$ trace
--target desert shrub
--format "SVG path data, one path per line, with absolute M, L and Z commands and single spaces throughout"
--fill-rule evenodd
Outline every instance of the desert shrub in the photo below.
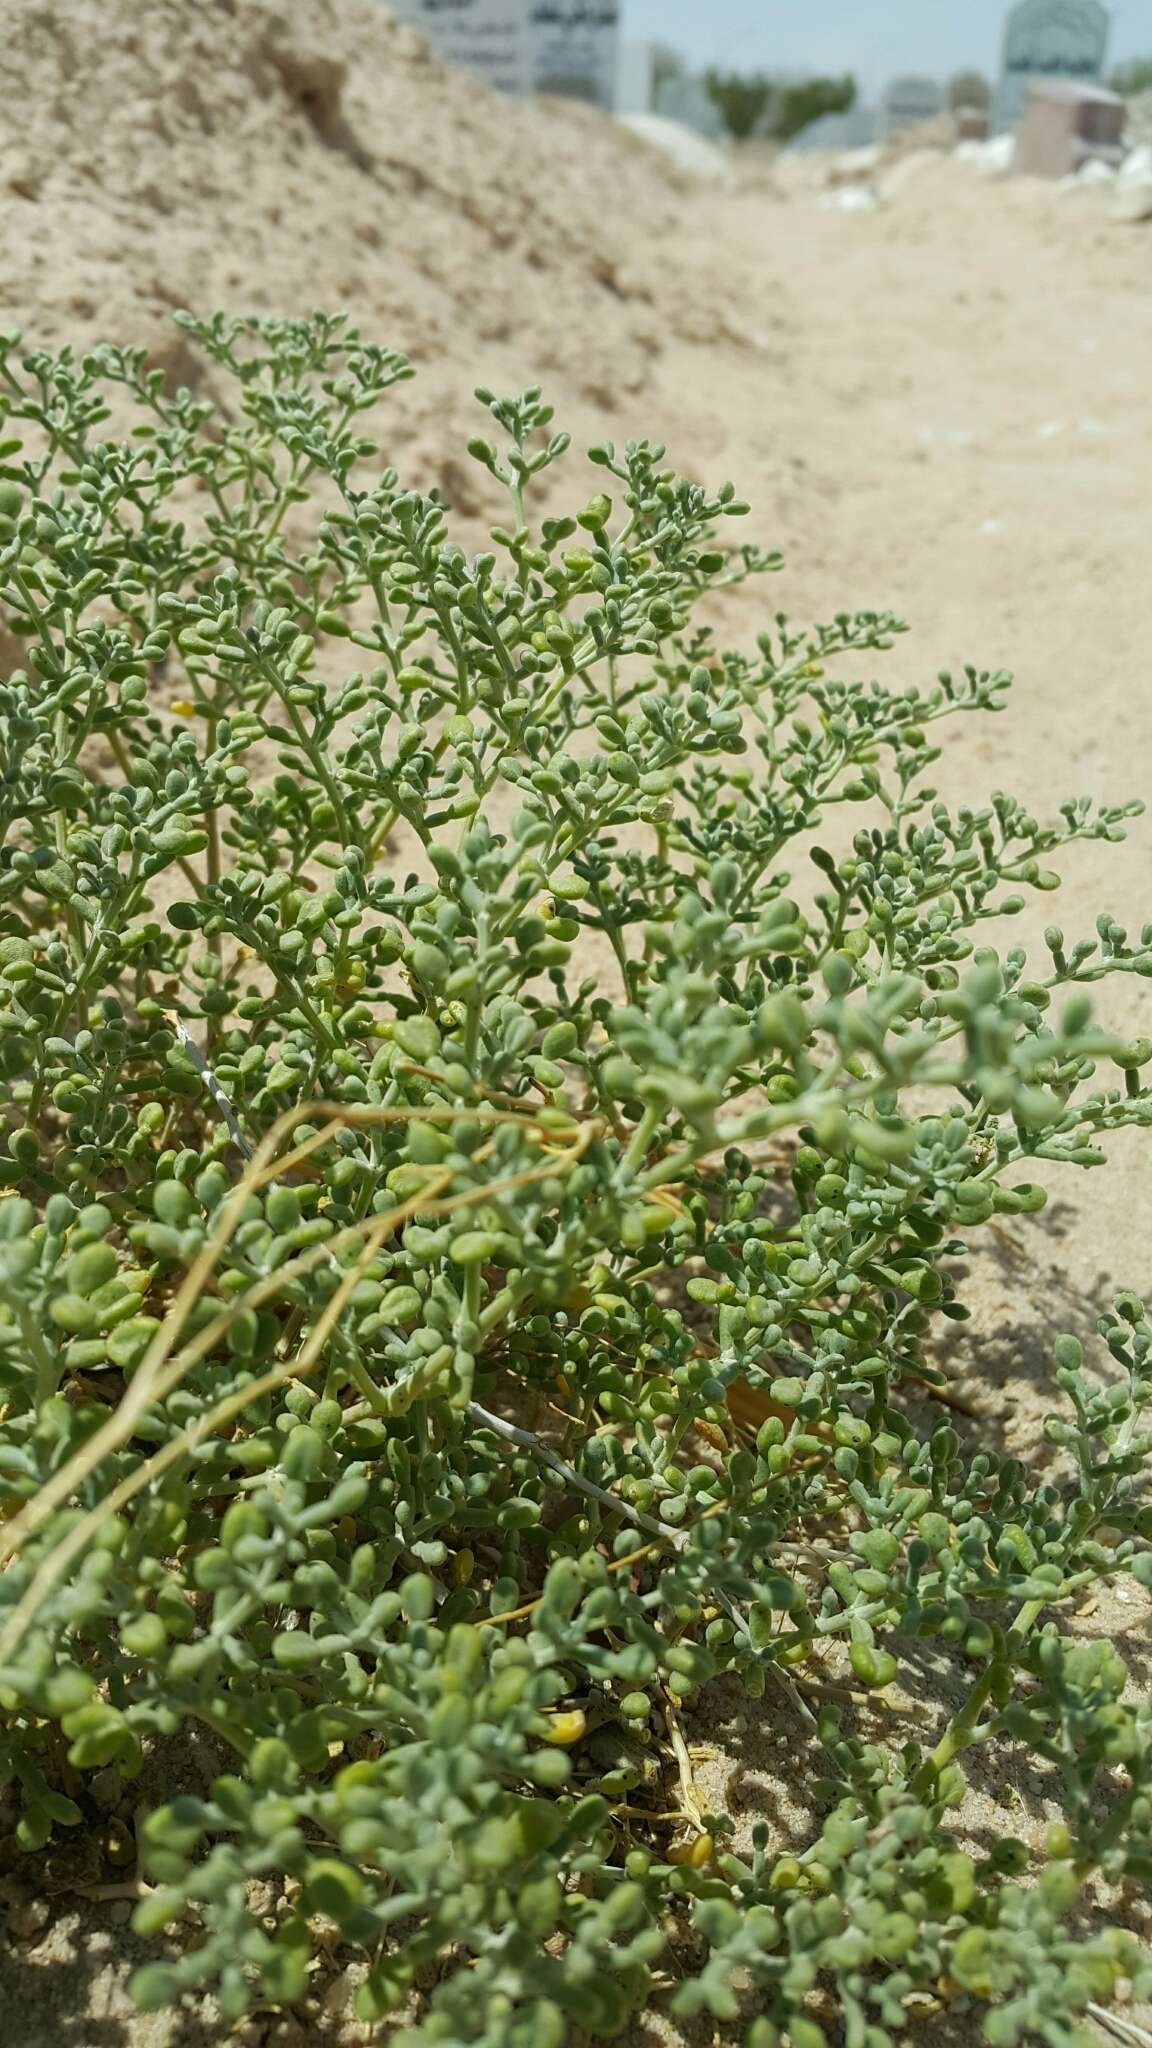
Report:
M 763 129 L 776 98 L 776 87 L 771 77 L 763 73 L 725 72 L 712 68 L 705 73 L 705 87 L 709 97 L 721 116 L 727 133 L 736 141 L 745 141 Z
M 1148 1972 L 1132 1937 L 1084 1916 L 1097 1891 L 1152 1874 L 1152 1724 L 1112 1647 L 1070 1633 L 1069 1614 L 1098 1580 L 1152 1577 L 1139 1475 L 1149 1447 L 1150 1325 L 1131 1295 L 1102 1321 L 1099 1359 L 1056 1344 L 1049 1461 L 1036 1468 L 968 1443 L 937 1405 L 939 1335 L 964 1316 L 952 1263 L 982 1224 L 1041 1208 L 1050 1170 L 1095 1164 L 1109 1131 L 1149 1121 L 1148 1042 L 1122 1043 L 1092 1021 L 1087 992 L 1110 974 L 1152 975 L 1152 932 L 1047 933 L 1046 958 L 977 943 L 1055 881 L 1052 856 L 1079 839 L 1118 840 L 1130 811 L 1072 799 L 1046 822 L 1006 795 L 950 812 L 929 783 L 940 720 L 999 708 L 1008 678 L 976 671 L 896 693 L 854 678 L 900 627 L 872 613 L 801 631 L 777 613 L 744 652 L 717 647 L 698 602 L 778 562 L 727 540 L 739 501 L 676 477 L 650 442 L 592 451 L 603 487 L 573 518 L 529 510 L 568 447 L 537 392 L 499 401 L 470 452 L 510 502 L 484 553 L 454 543 L 445 506 L 381 467 L 363 420 L 409 365 L 320 315 L 306 321 L 186 323 L 222 397 L 170 396 L 133 352 L 22 356 L 4 341 L 0 601 L 24 656 L 3 685 L 0 1056 L 9 1114 L 0 1205 L 0 1764 L 28 1858 L 158 1783 L 192 1727 L 231 1758 L 213 1783 L 140 1812 L 138 1931 L 169 1938 L 135 1983 L 145 2006 L 213 1986 L 227 2015 L 303 1997 L 315 1944 L 363 1957 L 362 2014 L 402 2014 L 403 2040 L 526 2048 L 617 2032 L 647 2000 L 710 2015 L 749 2044 L 889 2043 L 915 1995 L 985 2001 L 988 2040 L 1070 2042 L 1087 2003 Z M 819 1818 L 803 1840 L 700 1809 L 683 1710 L 704 1689 L 758 1701 L 795 1739 Z M 1033 1760 L 1063 1815 L 1040 1843 L 964 1841 L 962 1755 L 976 1744 Z M 924 1688 L 925 1638 L 967 1687 L 952 1718 Z M 901 1681 L 912 1707 L 877 1717 L 867 1699 Z
M 1131 59 L 1115 69 L 1109 81 L 1110 89 L 1126 97 L 1135 97 L 1152 89 L 1152 58 L 1145 57 Z
M 858 90 L 856 80 L 850 73 L 833 77 L 817 77 L 781 83 L 772 109 L 771 132 L 778 141 L 785 144 L 817 121 L 830 114 L 847 113 L 857 104 Z
M 974 69 L 966 69 L 952 75 L 947 86 L 947 103 L 953 111 L 969 108 L 984 110 L 990 108 L 993 95 L 991 85 L 984 74 Z
M 783 81 L 763 72 L 727 72 L 712 68 L 704 74 L 705 89 L 722 116 L 726 131 L 738 143 L 763 134 L 785 144 L 815 121 L 829 114 L 848 112 L 857 102 L 857 84 L 851 75 Z

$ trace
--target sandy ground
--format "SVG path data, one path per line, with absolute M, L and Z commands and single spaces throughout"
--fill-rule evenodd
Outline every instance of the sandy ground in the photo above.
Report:
M 1152 437 L 1152 298 L 1147 289 L 1152 230 L 1112 223 L 1101 200 L 1018 181 L 992 187 L 953 163 L 925 164 L 876 212 L 823 211 L 812 187 L 757 179 L 730 195 L 680 189 L 657 162 L 632 161 L 651 202 L 644 222 L 644 316 L 632 319 L 624 389 L 600 352 L 594 378 L 579 376 L 570 333 L 548 339 L 547 293 L 533 301 L 531 337 L 492 337 L 457 395 L 488 370 L 555 373 L 561 421 L 582 437 L 660 435 L 678 466 L 702 476 L 730 475 L 754 503 L 756 536 L 784 550 L 788 571 L 767 592 L 768 605 L 819 618 L 841 608 L 892 607 L 916 629 L 885 661 L 888 679 L 923 680 L 961 662 L 1014 669 L 1019 681 L 1007 715 L 955 723 L 936 779 L 949 798 L 978 800 L 1003 785 L 1043 812 L 1082 790 L 1107 799 L 1152 793 L 1152 720 L 1147 573 L 1152 527 L 1148 479 Z M 1143 1203 L 1145 1148 L 1129 1134 L 1102 1173 L 1065 1172 L 1046 1218 L 1015 1222 L 971 1260 L 972 1325 L 949 1339 L 948 1362 L 1004 1442 L 1033 1446 L 1051 1399 L 1046 1347 L 1057 1330 L 1087 1334 L 1114 1287 L 1151 1284 Z M 12 2048 L 207 2048 L 225 2037 L 212 2016 L 132 2018 L 122 1984 L 144 1949 L 126 1932 L 127 1904 L 64 1905 L 46 1929 L 30 1907 L 13 1910 L 0 1994 L 18 1999 Z M 763 1712 L 723 1701 L 695 1721 L 701 1792 L 749 1821 L 763 1811 L 785 1839 L 806 1825 L 804 1735 L 784 1701 Z M 1013 938 L 1057 919 L 1068 932 L 1089 932 L 1102 907 L 1138 928 L 1151 914 L 1149 822 L 1137 821 L 1125 846 L 1078 849 L 1064 857 L 1065 888 L 1013 925 Z M 1048 1792 L 1009 1764 L 993 1781 L 977 1775 L 964 1823 L 974 1839 L 1042 1831 Z M 338 1978 L 308 2023 L 268 2016 L 251 2023 L 240 2038 L 287 2048 L 312 2040 L 351 2048 L 362 2033 L 341 2017 Z M 439 369 L 403 437 L 417 465 L 437 465 L 452 496 L 441 405 L 454 365 Z M 1146 1610 L 1119 1593 L 1106 1595 L 1081 1625 L 1119 1639 L 1147 1683 Z M 1133 979 L 1107 988 L 1100 1009 L 1125 1031 L 1150 1030 L 1152 988 Z M 371 325 L 381 259 L 364 245 L 349 300 Z M 732 599 L 724 624 L 734 633 L 754 631 L 764 587 Z M 98 312 L 52 301 L 52 334 L 99 327 Z M 932 2022 L 940 2039 L 967 2041 L 970 2021 L 960 2014 Z M 929 1676 L 943 1714 L 958 1674 L 941 1666 Z M 406 345 L 394 308 L 386 339 Z M 645 2026 L 635 2044 L 669 2037 Z M 629 291 L 614 284 L 612 319 Z

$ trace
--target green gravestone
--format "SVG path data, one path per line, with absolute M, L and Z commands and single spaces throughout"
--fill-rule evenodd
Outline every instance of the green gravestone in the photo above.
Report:
M 1097 0 L 1020 0 L 1006 20 L 1001 81 L 996 103 L 996 126 L 1001 130 L 1014 127 L 1022 114 L 1033 79 L 1057 77 L 1094 83 L 1102 76 L 1110 30 L 1110 12 Z

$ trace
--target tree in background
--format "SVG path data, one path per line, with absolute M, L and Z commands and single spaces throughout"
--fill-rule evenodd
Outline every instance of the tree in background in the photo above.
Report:
M 1126 97 L 1132 97 L 1152 89 L 1152 57 L 1130 60 L 1113 71 L 1109 81 L 1110 89 Z
M 786 143 L 818 119 L 828 114 L 848 112 L 856 103 L 857 87 L 855 78 L 849 74 L 836 78 L 816 77 L 780 86 L 776 95 L 771 114 L 770 131 L 775 140 Z
M 968 108 L 987 109 L 991 103 L 992 89 L 984 75 L 975 69 L 959 71 L 950 81 L 947 90 L 948 105 L 953 110 Z
M 723 73 L 710 69 L 705 75 L 706 88 L 723 119 L 730 137 L 739 142 L 759 133 L 785 143 L 825 114 L 847 112 L 855 103 L 858 88 L 852 76 L 781 81 L 762 73 Z
M 708 93 L 721 115 L 728 133 L 735 141 L 743 141 L 764 130 L 766 116 L 775 99 L 776 89 L 769 76 L 759 73 L 726 73 L 710 68 L 704 76 Z

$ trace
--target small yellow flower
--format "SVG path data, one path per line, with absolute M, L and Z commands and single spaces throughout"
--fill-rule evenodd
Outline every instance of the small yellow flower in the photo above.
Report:
M 197 715 L 197 706 L 189 699 L 177 699 L 172 701 L 171 707 L 173 713 L 183 718 L 191 718 Z
M 545 1740 L 553 1746 L 568 1747 L 580 1741 L 586 1732 L 587 1724 L 586 1717 L 583 1711 L 575 1710 L 550 1717 L 550 1725 Z
M 686 1865 L 695 1869 L 704 1869 L 713 1861 L 715 1846 L 713 1838 L 707 1834 L 699 1834 L 688 1841 L 672 1845 L 668 1852 L 668 1862 L 677 1865 Z

